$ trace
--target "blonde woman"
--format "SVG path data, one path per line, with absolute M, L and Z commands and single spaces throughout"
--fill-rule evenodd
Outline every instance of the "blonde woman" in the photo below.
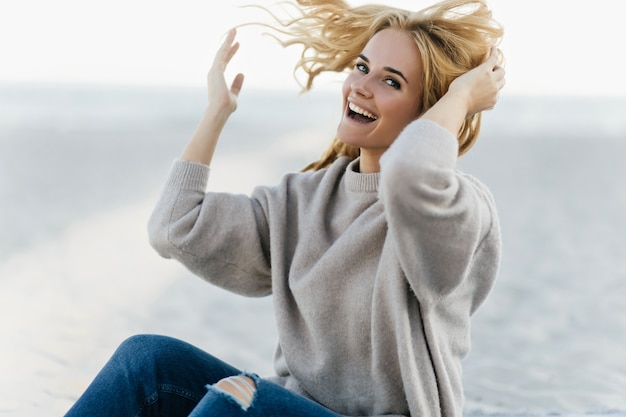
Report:
M 148 225 L 151 243 L 162 256 L 175 259 L 211 283 L 246 296 L 273 295 L 279 337 L 275 359 L 275 375 L 264 377 L 241 371 L 184 342 L 161 336 L 141 335 L 125 340 L 67 416 L 389 416 L 461 416 L 463 404 L 461 362 L 470 348 L 470 317 L 489 293 L 498 271 L 501 240 L 495 205 L 486 186 L 456 169 L 457 157 L 471 148 L 478 134 L 481 112 L 494 106 L 505 80 L 496 46 L 503 32 L 483 1 L 446 0 L 416 13 L 384 6 L 350 7 L 342 1 L 300 0 L 302 15 L 276 26 L 288 45 L 302 45 L 305 51 L 298 66 L 308 74 L 306 89 L 311 87 L 316 76 L 324 71 L 349 71 L 343 85 L 343 114 L 330 150 L 303 172 L 285 175 L 278 185 L 257 187 L 250 196 L 206 192 L 209 168 L 220 132 L 236 107 L 244 76 L 240 74 L 227 84 L 223 73 L 238 47 L 235 30 L 228 34 L 208 74 L 209 101 L 201 123 L 173 168 Z

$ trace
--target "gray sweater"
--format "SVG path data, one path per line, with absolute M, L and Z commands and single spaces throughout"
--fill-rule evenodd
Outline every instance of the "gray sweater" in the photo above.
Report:
M 148 224 L 151 243 L 161 256 L 177 259 L 194 273 L 216 285 L 246 296 L 273 295 L 279 339 L 275 361 L 275 374 L 270 379 L 341 414 L 353 416 L 408 415 L 415 417 L 462 415 L 463 398 L 461 362 L 470 350 L 470 317 L 491 290 L 499 264 L 501 240 L 495 207 L 489 191 L 480 182 L 456 169 L 458 146 L 454 136 L 432 122 L 420 120 L 410 124 L 382 157 L 380 173 L 359 174 L 357 161 L 340 158 L 330 168 L 315 172 L 286 174 L 276 187 L 256 187 L 251 196 L 222 193 L 206 193 L 209 170 L 208 166 L 177 160 Z

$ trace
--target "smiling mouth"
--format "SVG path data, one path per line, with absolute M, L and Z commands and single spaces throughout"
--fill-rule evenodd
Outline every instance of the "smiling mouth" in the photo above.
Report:
M 374 115 L 366 110 L 361 108 L 353 103 L 349 102 L 347 112 L 348 117 L 360 123 L 369 123 L 373 122 L 377 120 L 377 116 Z

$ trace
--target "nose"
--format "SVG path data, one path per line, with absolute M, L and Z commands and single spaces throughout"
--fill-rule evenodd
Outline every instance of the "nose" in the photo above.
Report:
M 363 97 L 371 97 L 372 95 L 371 90 L 369 85 L 370 81 L 369 74 L 365 74 L 353 80 L 352 81 L 350 86 L 352 91 L 356 94 Z

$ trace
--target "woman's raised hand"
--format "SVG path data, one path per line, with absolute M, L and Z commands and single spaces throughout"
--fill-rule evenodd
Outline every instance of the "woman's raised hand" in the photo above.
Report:
M 440 100 L 423 114 L 421 118 L 433 121 L 446 129 L 456 136 L 465 120 L 478 112 L 489 109 L 494 107 L 499 97 L 499 92 L 505 83 L 504 74 L 504 69 L 498 65 L 499 57 L 498 49 L 493 47 L 489 57 L 484 63 L 460 76 L 451 83 L 448 90 Z
M 239 48 L 239 43 L 234 41 L 237 31 L 233 29 L 229 31 L 225 40 L 217 52 L 212 65 L 207 75 L 208 91 L 209 107 L 218 113 L 224 110 L 228 115 L 235 111 L 237 106 L 237 99 L 243 85 L 244 77 L 241 73 L 237 74 L 229 87 L 226 82 L 224 73 L 229 63 Z
M 239 48 L 239 44 L 234 41 L 236 32 L 233 28 L 229 33 L 216 54 L 214 61 L 207 75 L 208 87 L 208 98 L 209 102 L 200 123 L 180 157 L 185 160 L 210 165 L 221 133 L 229 117 L 237 109 L 237 99 L 242 87 L 244 78 L 243 74 L 236 75 L 230 86 L 226 82 L 224 73 L 228 64 Z
M 484 63 L 460 76 L 451 83 L 448 92 L 452 94 L 465 94 L 467 102 L 467 110 L 466 117 L 470 117 L 479 112 L 493 108 L 498 100 L 500 90 L 505 86 L 505 70 L 499 64 L 499 53 L 496 47 L 493 47 L 489 57 Z

